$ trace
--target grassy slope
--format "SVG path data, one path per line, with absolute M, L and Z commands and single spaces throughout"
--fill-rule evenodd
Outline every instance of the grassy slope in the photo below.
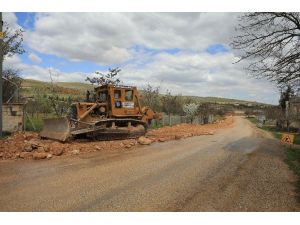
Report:
M 68 95 L 77 96 L 85 96 L 86 90 L 90 90 L 93 89 L 93 86 L 89 84 L 76 82 L 59 82 L 55 84 L 58 86 L 57 91 L 57 93 L 61 96 L 70 96 Z M 36 90 L 42 90 L 43 94 L 50 94 L 51 92 L 51 83 L 28 79 L 24 79 L 22 83 L 22 87 L 21 92 L 22 95 L 27 97 L 30 96 L 34 96 Z
M 85 83 L 73 82 L 58 82 L 57 84 L 61 89 L 59 94 L 63 96 L 70 94 L 75 95 L 80 95 L 85 96 L 85 92 L 89 89 L 89 90 L 93 89 L 93 86 L 89 84 Z M 184 96 L 184 98 L 190 98 L 195 100 L 200 103 L 203 102 L 219 103 L 224 104 L 243 104 L 262 105 L 266 105 L 266 104 L 249 101 L 248 101 L 233 99 L 214 97 L 210 97 L 188 96 Z M 43 89 L 43 90 L 46 94 L 50 92 L 49 90 L 51 86 L 52 85 L 48 82 L 37 81 L 37 80 L 26 79 L 23 81 L 22 88 L 22 94 L 25 96 L 33 96 L 34 94 L 34 89 L 36 88 Z

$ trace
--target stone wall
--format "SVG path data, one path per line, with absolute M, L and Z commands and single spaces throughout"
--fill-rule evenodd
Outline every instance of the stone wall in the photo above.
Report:
M 12 132 L 23 130 L 24 118 L 24 104 L 18 103 L 13 103 L 11 104 L 3 104 L 3 109 L 2 107 L 3 113 L 3 131 Z

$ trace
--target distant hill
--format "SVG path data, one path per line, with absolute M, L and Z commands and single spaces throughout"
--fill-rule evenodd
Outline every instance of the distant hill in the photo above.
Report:
M 80 96 L 84 97 L 87 90 L 91 90 L 93 89 L 93 85 L 84 83 L 74 82 L 58 82 L 54 84 L 56 84 L 58 88 L 56 88 L 57 94 L 61 96 Z M 38 91 L 39 92 L 45 94 L 50 94 L 51 92 L 51 88 L 52 86 L 50 82 L 46 82 L 29 79 L 24 79 L 22 83 L 22 87 L 21 94 L 26 97 L 30 97 L 36 95 Z
M 84 99 L 85 97 L 86 90 L 93 90 L 93 85 L 85 83 L 75 82 L 56 82 L 57 87 L 58 85 L 57 92 L 60 96 L 66 97 L 70 96 L 82 98 Z M 49 94 L 51 93 L 51 82 L 46 82 L 29 79 L 23 79 L 21 94 L 26 97 L 34 96 L 38 93 Z M 269 105 L 270 104 L 261 103 L 253 101 L 249 101 L 234 99 L 215 97 L 211 97 L 189 96 L 183 96 L 183 98 L 187 98 L 192 99 L 198 103 L 202 103 L 206 102 L 222 104 L 237 104 L 253 106 Z

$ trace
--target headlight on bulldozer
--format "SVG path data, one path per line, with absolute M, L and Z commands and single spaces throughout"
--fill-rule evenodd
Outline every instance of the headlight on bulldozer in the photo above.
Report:
M 102 105 L 99 109 L 101 113 L 104 113 L 106 110 L 107 109 L 103 106 Z

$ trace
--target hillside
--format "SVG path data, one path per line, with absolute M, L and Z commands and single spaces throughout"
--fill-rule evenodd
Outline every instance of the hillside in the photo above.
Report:
M 85 83 L 73 82 L 56 82 L 57 88 L 56 90 L 59 95 L 64 97 L 69 96 L 79 97 L 84 98 L 86 90 L 93 90 L 93 85 Z M 46 82 L 29 79 L 23 79 L 21 94 L 26 97 L 34 96 L 36 93 L 51 94 L 51 82 Z M 215 97 L 211 97 L 189 96 L 183 96 L 183 98 L 187 98 L 192 99 L 200 103 L 206 102 L 222 104 L 239 104 L 255 106 L 260 105 L 269 105 L 267 104 L 253 101 L 249 101 L 234 99 Z
M 93 89 L 93 86 L 89 84 L 76 82 L 57 82 L 56 85 L 56 92 L 61 96 L 68 96 L 72 95 L 73 96 L 80 96 L 84 97 L 86 92 L 86 90 L 90 90 Z M 29 79 L 24 79 L 22 83 L 22 85 L 21 94 L 26 97 L 30 97 L 36 95 L 36 93 L 50 94 L 51 92 L 51 88 L 52 86 L 50 82 L 46 82 Z

